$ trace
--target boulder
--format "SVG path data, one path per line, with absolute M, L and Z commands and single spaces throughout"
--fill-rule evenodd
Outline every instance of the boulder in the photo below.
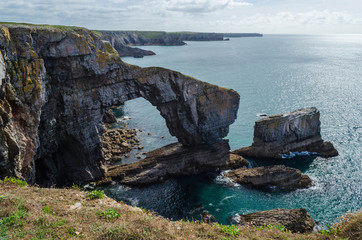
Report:
M 320 132 L 320 112 L 316 108 L 312 107 L 310 108 L 305 108 L 282 114 L 272 115 L 261 119 L 255 122 L 254 131 L 254 138 L 251 146 L 235 150 L 233 153 L 246 157 L 263 158 L 281 158 L 284 154 L 288 154 L 291 152 L 303 152 L 307 151 L 313 153 L 317 153 L 323 157 L 330 157 L 338 155 L 338 151 L 333 147 L 332 143 L 323 141 Z
M 246 159 L 239 155 L 233 154 L 231 153 L 229 156 L 229 160 L 226 164 L 225 166 L 220 167 L 220 170 L 227 170 L 241 168 L 246 168 L 250 165 L 249 164 Z
M 312 180 L 306 175 L 303 175 L 300 170 L 284 166 L 285 165 L 274 165 L 272 166 L 260 167 L 245 169 L 247 168 L 240 168 L 226 173 L 225 175 L 240 184 L 251 187 L 258 188 L 276 187 L 280 189 L 291 189 L 304 188 L 311 187 Z
M 104 114 L 103 117 L 102 121 L 104 122 L 102 123 L 113 124 L 111 123 L 116 123 L 117 121 L 117 119 L 114 112 L 113 113 L 112 109 L 108 109 Z
M 278 225 L 280 226 L 284 225 L 286 229 L 287 229 L 293 232 L 299 232 L 301 233 L 312 232 L 315 224 L 312 218 L 304 208 L 296 209 L 281 209 L 277 208 L 272 210 L 262 211 L 249 214 L 237 215 L 230 217 L 230 221 L 234 224 L 249 225 L 257 226 Z

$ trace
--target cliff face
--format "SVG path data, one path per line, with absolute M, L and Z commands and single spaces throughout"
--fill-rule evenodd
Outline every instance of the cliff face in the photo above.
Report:
M 319 153 L 323 157 L 329 157 L 338 155 L 337 151 L 330 142 L 324 142 L 321 137 L 320 130 L 320 113 L 317 109 L 312 107 L 313 108 L 306 108 L 282 114 L 273 115 L 259 120 L 255 122 L 253 143 L 250 147 L 244 148 L 234 151 L 234 152 L 243 156 L 251 157 L 272 158 L 280 158 L 282 154 L 288 154 L 291 152 L 299 152 L 306 151 Z
M 235 120 L 239 102 L 239 96 L 235 91 L 221 88 L 192 78 L 170 70 L 158 68 L 141 68 L 123 63 L 118 54 L 110 44 L 103 41 L 92 32 L 82 28 L 64 29 L 38 27 L 4 26 L 0 27 L 0 151 L 0 177 L 11 175 L 44 184 L 62 184 L 66 182 L 83 182 L 104 176 L 104 159 L 101 149 L 100 135 L 103 131 L 101 123 L 103 115 L 111 106 L 119 105 L 130 99 L 143 97 L 155 105 L 165 119 L 171 134 L 177 137 L 184 146 L 219 143 L 228 133 L 228 126 Z
M 120 56 L 121 57 L 127 56 L 140 57 L 152 55 L 156 55 L 154 52 L 132 47 L 131 46 L 157 45 L 163 46 L 184 45 L 186 44 L 180 39 L 176 37 L 170 35 L 165 32 L 153 32 L 131 31 L 98 31 L 100 37 L 104 40 L 110 42 L 112 46 L 116 49 Z

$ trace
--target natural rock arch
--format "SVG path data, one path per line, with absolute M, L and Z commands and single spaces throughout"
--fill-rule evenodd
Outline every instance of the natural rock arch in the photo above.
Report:
M 99 134 L 104 130 L 101 123 L 103 114 L 109 107 L 121 104 L 128 100 L 142 97 L 154 104 L 165 119 L 171 135 L 176 136 L 185 147 L 219 142 L 228 134 L 228 126 L 235 121 L 240 96 L 234 91 L 203 82 L 170 70 L 159 68 L 142 68 L 123 63 L 116 52 L 109 43 L 103 42 L 90 31 L 83 29 L 74 29 L 70 31 L 30 27 L 19 27 L 7 28 L 3 27 L 0 37 L 4 56 L 6 68 L 6 76 L 2 82 L 0 95 L 4 96 L 4 100 L 10 107 L 7 114 L 10 119 L 1 129 L 14 129 L 14 136 L 7 136 L 4 147 L 9 151 L 9 143 L 14 141 L 18 148 L 17 155 L 9 159 L 10 154 L 4 155 L 9 163 L 3 169 L 9 168 L 7 175 L 14 175 L 34 181 L 36 177 L 40 183 L 49 184 L 68 182 L 85 182 L 102 176 L 104 172 L 104 165 Z M 19 62 L 32 70 L 23 72 L 22 68 L 15 68 Z M 19 72 L 16 79 L 10 72 Z M 30 78 L 34 85 L 25 85 Z M 21 111 L 20 115 L 14 116 L 15 111 Z M 13 91 L 5 90 L 12 87 Z

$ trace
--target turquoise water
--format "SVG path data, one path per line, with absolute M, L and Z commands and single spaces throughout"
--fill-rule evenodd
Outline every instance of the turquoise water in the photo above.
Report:
M 252 144 L 254 122 L 258 119 L 257 114 L 262 112 L 269 114 L 281 113 L 305 107 L 315 106 L 321 111 L 321 129 L 323 138 L 334 143 L 340 154 L 336 157 L 325 159 L 318 157 L 301 157 L 277 162 L 272 160 L 260 161 L 248 159 L 252 166 L 259 166 L 280 163 L 298 168 L 313 179 L 313 188 L 287 192 L 254 190 L 231 184 L 225 179 L 215 174 L 207 174 L 168 180 L 164 183 L 142 188 L 126 188 L 122 186 L 113 186 L 106 189 L 106 193 L 117 199 L 139 206 L 152 209 L 166 217 L 176 219 L 188 217 L 197 218 L 205 210 L 214 215 L 219 222 L 228 223 L 227 217 L 239 213 L 246 213 L 277 208 L 306 208 L 313 218 L 321 224 L 331 223 L 348 211 L 355 211 L 362 208 L 362 156 L 361 152 L 362 138 L 362 35 L 331 35 L 317 36 L 295 35 L 266 35 L 262 38 L 232 38 L 228 41 L 220 42 L 189 42 L 184 46 L 174 46 L 170 47 L 152 46 L 144 48 L 153 51 L 158 55 L 141 59 L 123 58 L 126 62 L 144 67 L 151 66 L 158 66 L 172 69 L 208 82 L 236 90 L 241 97 L 237 120 L 230 128 L 229 139 L 232 150 Z M 129 126 L 145 130 L 140 137 L 147 151 L 177 140 L 170 136 L 164 121 L 155 108 L 143 99 L 136 99 L 126 103 L 124 113 L 132 118 L 126 121 Z

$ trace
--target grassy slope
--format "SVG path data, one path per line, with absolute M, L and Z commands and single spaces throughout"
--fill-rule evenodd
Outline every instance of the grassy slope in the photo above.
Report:
M 257 229 L 253 227 L 243 227 L 225 226 L 217 224 L 199 223 L 183 221 L 170 221 L 159 216 L 154 215 L 147 211 L 121 203 L 107 197 L 91 200 L 86 192 L 75 189 L 61 189 L 32 187 L 28 186 L 20 187 L 15 183 L 3 182 L 0 185 L 0 239 L 334 239 L 338 237 L 331 235 L 326 236 L 319 234 L 294 234 L 274 229 Z M 340 234 L 347 236 L 361 231 L 361 213 L 347 222 L 355 224 L 353 225 L 344 224 Z M 75 208 L 77 202 L 81 204 L 79 208 Z M 356 235 L 349 239 L 357 239 Z

